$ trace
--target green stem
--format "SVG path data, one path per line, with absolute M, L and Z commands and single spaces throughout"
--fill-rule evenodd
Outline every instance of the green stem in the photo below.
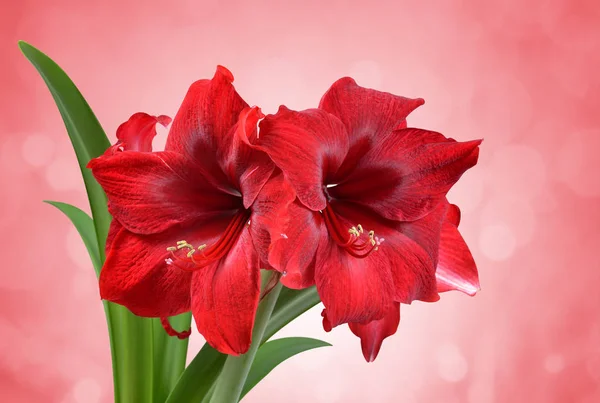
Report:
M 252 343 L 249 351 L 245 354 L 237 357 L 233 356 L 228 357 L 221 373 L 214 388 L 210 401 L 212 403 L 238 403 L 244 385 L 257 351 L 261 343 L 262 338 L 282 287 L 281 283 L 278 283 L 263 300 L 259 305 L 256 316 L 253 330 Z M 275 273 L 269 271 L 263 274 L 263 291 L 271 278 Z

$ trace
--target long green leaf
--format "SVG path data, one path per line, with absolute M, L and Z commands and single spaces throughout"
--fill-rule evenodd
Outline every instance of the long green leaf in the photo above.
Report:
M 296 290 L 285 288 L 282 291 L 264 334 L 263 339 L 263 343 L 269 339 L 277 332 L 293 320 L 319 303 L 320 299 L 315 286 L 301 290 Z
M 284 361 L 302 352 L 321 347 L 332 346 L 329 343 L 316 339 L 301 337 L 289 337 L 270 341 L 261 346 L 257 353 L 241 395 L 242 398 L 277 366 Z
M 222 354 L 213 348 L 206 342 L 201 350 L 197 353 L 195 357 L 185 370 L 179 379 L 175 387 L 169 396 L 165 403 L 202 402 L 212 388 L 213 384 L 221 372 L 228 355 Z
M 109 302 L 104 302 L 110 340 L 116 403 L 162 403 L 167 393 L 163 388 L 171 388 L 184 366 L 188 342 L 168 337 L 158 331 L 160 324 L 158 319 L 139 318 L 123 307 Z M 19 46 L 24 55 L 36 68 L 48 87 L 59 109 L 77 157 L 86 188 L 92 213 L 97 249 L 91 248 L 87 243 L 91 238 L 89 231 L 83 232 L 78 228 L 87 247 L 98 274 L 105 257 L 105 243 L 111 219 L 107 206 L 106 196 L 100 186 L 86 167 L 91 158 L 100 156 L 111 145 L 90 107 L 75 85 L 61 68 L 45 54 L 27 43 L 20 41 Z M 189 327 L 189 315 L 175 319 L 174 326 L 185 328 Z M 78 221 L 84 221 L 79 213 L 75 213 L 78 217 Z M 73 216 L 73 210 L 69 209 L 69 213 Z
M 57 208 L 68 217 L 77 230 L 85 245 L 91 260 L 97 276 L 99 276 L 100 270 L 102 266 L 97 239 L 92 218 L 87 213 L 76 207 L 66 203 L 51 201 L 44 201 L 47 203 Z
M 98 242 L 104 244 L 111 219 L 107 209 L 106 197 L 102 189 L 93 177 L 90 171 L 86 166 L 90 159 L 100 156 L 109 147 L 110 143 L 98 121 L 87 103 L 77 88 L 62 69 L 46 55 L 26 42 L 20 41 L 19 46 L 26 58 L 32 63 L 44 80 L 50 91 L 59 109 L 75 151 L 85 184 L 95 225 Z M 104 257 L 104 249 L 99 247 L 100 256 Z

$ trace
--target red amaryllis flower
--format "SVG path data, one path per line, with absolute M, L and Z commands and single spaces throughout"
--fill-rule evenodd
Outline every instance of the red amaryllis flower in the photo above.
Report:
M 439 299 L 435 274 L 441 227 L 447 208 L 444 202 L 446 193 L 467 169 L 476 164 L 480 141 L 454 142 L 438 133 L 419 129 L 406 128 L 406 116 L 424 102 L 419 99 L 409 99 L 360 87 L 349 77 L 336 82 L 322 98 L 319 108 L 297 112 L 281 107 L 276 115 L 266 117 L 261 123 L 260 137 L 253 142 L 256 148 L 266 151 L 282 171 L 296 191 L 297 201 L 289 207 L 289 223 L 284 238 L 273 243 L 268 262 L 284 274 L 282 282 L 290 288 L 302 288 L 315 284 L 326 309 L 326 325 L 333 327 L 343 323 L 368 323 L 374 320 L 382 320 L 398 302 L 409 303 L 414 300 L 434 301 Z
M 106 261 L 100 276 L 100 289 L 102 298 L 124 305 L 137 315 L 164 318 L 191 310 L 199 330 L 210 344 L 223 353 L 238 354 L 246 352 L 251 342 L 251 334 L 259 296 L 260 255 L 267 235 L 281 233 L 277 226 L 281 221 L 278 208 L 286 204 L 282 198 L 289 197 L 281 174 L 273 174 L 274 166 L 267 155 L 247 145 L 257 136 L 256 125 L 262 115 L 257 108 L 249 108 L 232 86 L 233 76 L 225 68 L 219 67 L 213 79 L 196 81 L 190 88 L 174 120 L 163 152 L 143 152 L 149 148 L 140 146 L 137 152 L 127 150 L 132 143 L 148 145 L 147 124 L 130 121 L 123 129 L 121 141 L 123 152 L 115 152 L 120 146 L 89 163 L 95 177 L 107 193 L 110 211 L 120 229 L 112 237 Z
M 436 273 L 437 287 L 438 292 L 457 290 L 472 296 L 480 289 L 477 268 L 470 251 L 458 230 L 458 225 L 460 221 L 460 211 L 458 207 L 445 202 L 447 209 L 442 225 Z M 400 319 L 400 303 L 395 303 L 382 319 L 372 321 L 364 324 L 358 323 L 349 323 L 350 330 L 361 339 L 362 352 L 366 360 L 370 362 L 374 360 L 378 354 L 384 339 L 394 334 L 398 327 Z M 328 328 L 327 317 L 324 316 L 324 326 Z

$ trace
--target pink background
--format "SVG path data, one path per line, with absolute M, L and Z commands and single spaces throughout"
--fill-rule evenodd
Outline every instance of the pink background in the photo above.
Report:
M 600 402 L 600 321 L 599 317 L 600 245 L 600 139 L 598 127 L 600 104 L 600 6 L 597 1 L 387 1 L 205 1 L 143 2 L 58 0 L 50 2 L 25 0 L 3 4 L 0 16 L 0 88 L 0 223 L 3 261 L 0 276 L 0 395 L 5 402 L 95 403 L 112 401 L 108 338 L 92 267 L 77 233 L 60 213 L 40 201 L 50 198 L 86 207 L 86 198 L 71 147 L 54 103 L 40 78 L 18 51 L 17 40 L 23 38 L 43 50 L 65 68 L 84 94 L 113 140 L 116 126 L 136 111 L 174 115 L 190 82 L 213 74 L 216 63 L 225 65 L 236 75 L 236 86 L 247 101 L 273 113 L 281 102 L 295 109 L 315 106 L 323 92 L 338 77 L 351 74 L 361 85 L 427 100 L 411 117 L 409 125 L 437 130 L 457 139 L 484 138 L 479 165 L 466 175 L 449 196 L 463 208 L 462 231 L 479 265 L 483 290 L 475 298 L 449 293 L 437 304 L 416 303 L 404 309 L 399 332 L 385 343 L 375 364 L 364 363 L 357 339 L 344 327 L 327 334 L 321 330 L 318 307 L 297 321 L 283 334 L 319 337 L 334 343 L 334 347 L 308 352 L 285 363 L 247 397 L 247 402 L 471 402 Z M 190 354 L 196 353 L 203 341 L 194 333 Z

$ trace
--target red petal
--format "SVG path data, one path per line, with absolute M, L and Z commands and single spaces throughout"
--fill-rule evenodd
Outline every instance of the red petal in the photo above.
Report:
M 123 229 L 115 236 L 100 275 L 100 290 L 102 298 L 125 306 L 138 316 L 161 317 L 176 315 L 190 310 L 190 294 L 191 274 L 165 262 L 170 255 L 166 248 L 175 245 L 178 240 L 184 239 L 194 245 L 213 243 L 228 224 L 228 218 L 206 222 L 201 226 L 184 230 L 178 229 L 155 235 L 138 235 Z
M 446 217 L 447 222 L 448 221 L 455 226 L 458 227 L 460 223 L 461 218 L 461 214 L 460 210 L 457 205 L 451 204 L 450 204 L 446 201 L 447 206 L 448 204 L 448 209 Z
M 165 150 L 178 152 L 188 156 L 204 166 L 219 182 L 225 179 L 220 163 L 230 151 L 234 137 L 231 131 L 237 121 L 241 111 L 248 106 L 235 90 L 232 84 L 234 76 L 225 68 L 219 65 L 214 76 L 211 80 L 199 80 L 191 85 L 173 122 L 166 143 Z
M 269 256 L 269 263 L 276 269 L 284 274 L 281 279 L 282 283 L 289 288 L 300 289 L 314 285 L 315 261 L 316 253 L 321 235 L 322 218 L 319 213 L 314 212 L 297 201 L 289 206 L 288 211 L 289 222 L 285 231 L 285 236 L 273 243 Z
M 326 200 L 323 188 L 329 178 L 333 177 L 343 161 L 348 149 L 348 139 L 344 127 L 338 119 L 323 111 L 316 109 L 307 110 L 300 112 L 292 111 L 282 106 L 276 115 L 269 115 L 260 124 L 260 137 L 256 140 L 255 145 L 268 153 L 275 163 L 284 173 L 296 191 L 298 197 L 303 204 L 315 211 L 325 208 Z
M 131 116 L 128 121 L 119 126 L 116 134 L 118 142 L 115 146 L 121 147 L 125 151 L 133 151 L 152 152 L 152 142 L 157 133 L 156 130 L 156 124 L 159 123 L 166 128 L 171 121 L 170 117 L 163 115 L 157 117 L 149 115 L 145 113 L 140 112 Z
M 478 156 L 480 140 L 459 143 L 447 141 L 441 134 L 418 129 L 403 129 L 383 138 L 369 153 L 362 158 L 360 163 L 345 181 L 328 190 L 332 197 L 355 202 L 367 206 L 388 219 L 404 221 L 413 221 L 427 214 L 437 205 L 443 201 L 448 191 L 465 171 L 476 164 Z
M 469 295 L 475 295 L 480 288 L 477 268 L 473 258 L 469 249 L 454 223 L 456 223 L 457 211 L 460 216 L 460 211 L 457 206 L 452 205 L 448 213 L 447 218 L 442 227 L 439 260 L 436 273 L 438 288 L 439 292 L 454 290 L 461 291 Z
M 105 250 L 107 255 L 112 246 L 113 241 L 116 236 L 121 230 L 123 228 L 122 226 L 117 220 L 113 219 L 111 222 L 107 236 L 107 238 L 105 244 Z
M 437 266 L 440 244 L 440 235 L 442 224 L 446 218 L 448 213 L 448 203 L 440 203 L 427 215 L 415 221 L 401 222 L 396 226 L 401 232 L 416 243 L 427 252 L 433 264 Z
M 214 264 L 198 271 L 193 274 L 192 287 L 192 311 L 199 331 L 206 339 L 209 344 L 222 353 L 236 355 L 245 353 L 250 346 L 255 315 L 259 300 L 260 282 L 260 269 L 258 263 L 258 257 L 254 250 L 249 231 L 244 230 L 236 243 L 225 258 Z
M 326 332 L 331 332 L 332 328 L 331 324 L 327 316 L 327 314 L 326 309 L 323 309 L 321 313 L 322 318 L 322 323 L 323 327 Z
M 385 255 L 377 252 L 364 259 L 354 258 L 330 239 L 325 226 L 321 226 L 321 233 L 319 246 L 317 251 L 315 272 L 316 286 L 322 301 L 327 311 L 327 317 L 330 325 L 334 327 L 340 324 L 350 322 L 362 322 L 383 318 L 393 300 L 394 286 L 388 260 Z
M 383 340 L 396 333 L 400 320 L 400 304 L 395 302 L 388 312 L 382 319 L 369 322 L 364 324 L 358 323 L 348 323 L 352 332 L 361 339 L 361 344 L 363 355 L 367 362 L 373 362 L 376 358 L 380 350 Z
M 157 233 L 177 225 L 189 223 L 241 207 L 240 199 L 218 190 L 205 179 L 206 174 L 196 165 L 181 155 L 170 152 L 144 153 L 132 152 L 124 152 L 94 159 L 88 164 L 96 178 L 107 194 L 111 213 L 124 227 L 133 232 L 142 234 Z
M 222 164 L 226 173 L 234 185 L 240 190 L 243 196 L 244 206 L 246 209 L 253 203 L 260 191 L 271 175 L 275 167 L 268 155 L 264 152 L 254 148 L 252 144 L 258 136 L 258 121 L 264 116 L 258 107 L 244 109 L 241 113 L 237 124 L 234 129 L 233 140 L 230 150 L 224 157 Z
M 379 249 L 363 260 L 368 262 L 376 258 L 381 261 L 381 267 L 390 270 L 394 283 L 393 300 L 404 303 L 411 303 L 414 299 L 431 302 L 439 300 L 436 285 L 434 256 L 438 253 L 431 251 L 440 244 L 435 232 L 439 233 L 441 218 L 439 214 L 429 216 L 427 220 L 413 223 L 401 223 L 385 219 L 369 211 L 348 203 L 332 201 L 331 205 L 339 216 L 345 219 L 349 226 L 361 224 L 365 231 L 374 230 L 376 237 L 385 238 Z M 358 323 L 363 320 L 353 320 Z
M 264 186 L 252 206 L 252 214 L 250 220 L 250 228 L 252 239 L 260 257 L 263 262 L 268 262 L 269 252 L 273 243 L 284 237 L 289 218 L 288 211 L 289 205 L 295 200 L 295 194 L 289 183 L 284 178 L 283 174 L 279 170 Z
M 423 99 L 411 99 L 358 86 L 352 78 L 346 77 L 335 82 L 322 98 L 319 107 L 334 115 L 340 119 L 346 127 L 350 142 L 350 151 L 346 162 L 340 171 L 349 172 L 360 156 L 364 155 L 380 138 L 393 130 L 406 127 L 406 117 L 415 109 L 424 103 Z

